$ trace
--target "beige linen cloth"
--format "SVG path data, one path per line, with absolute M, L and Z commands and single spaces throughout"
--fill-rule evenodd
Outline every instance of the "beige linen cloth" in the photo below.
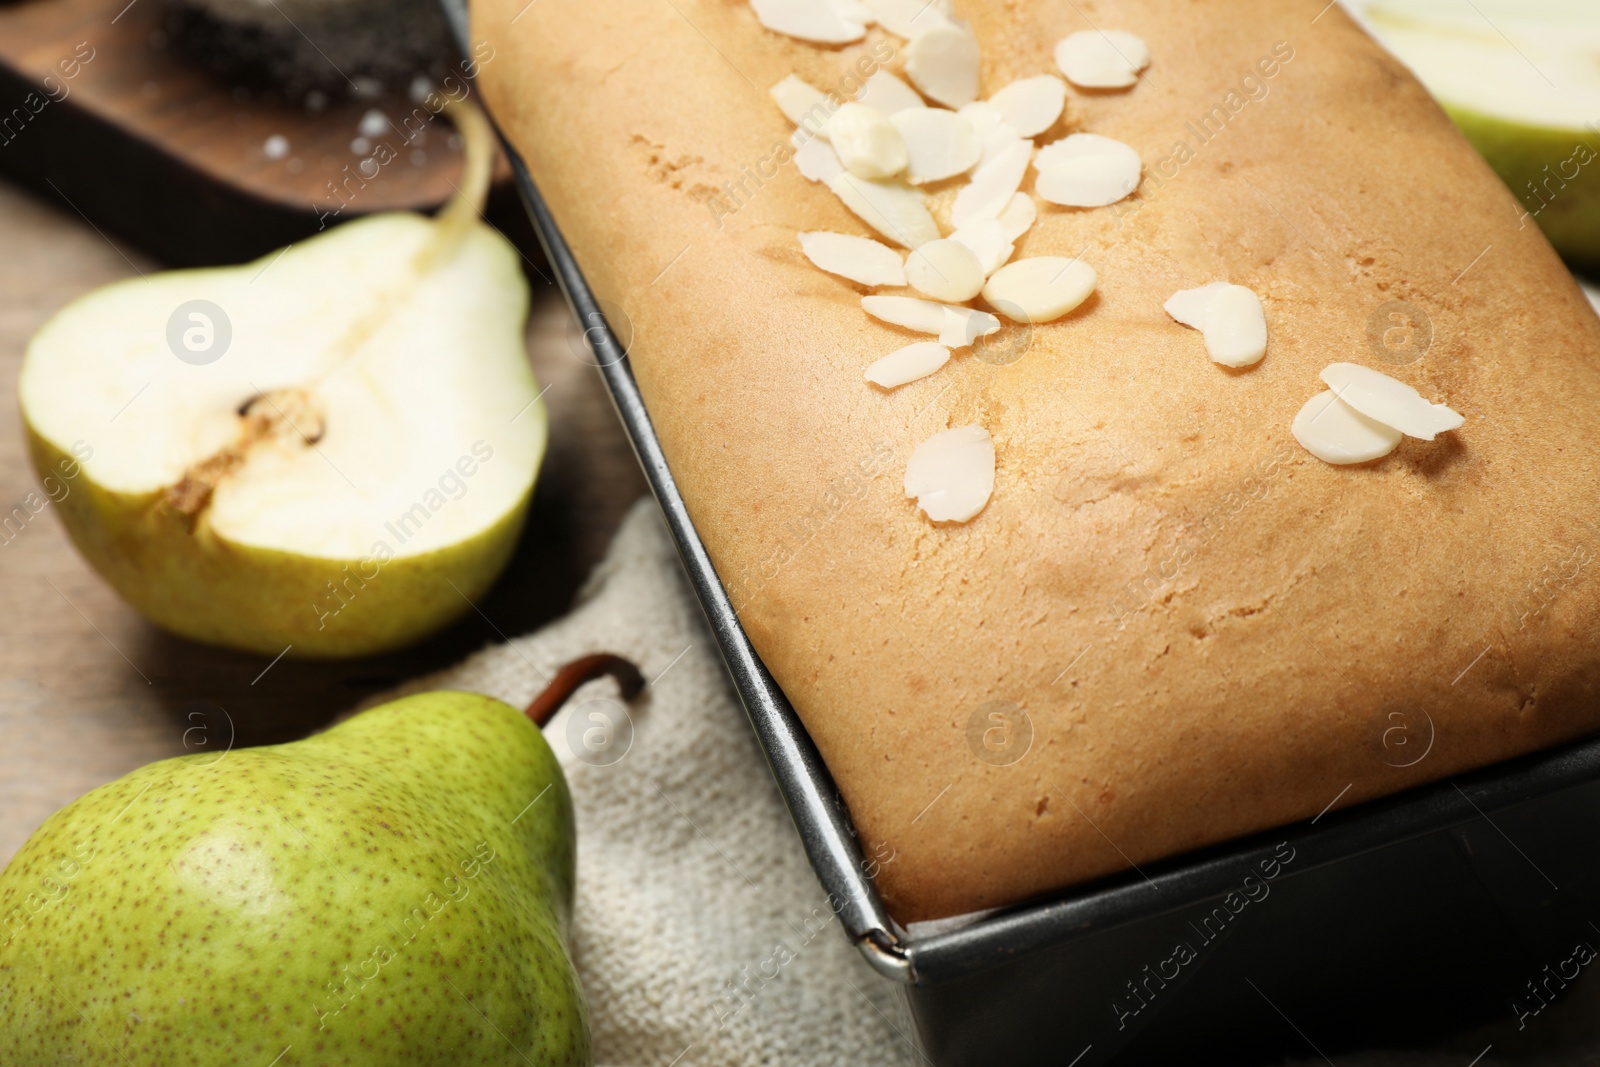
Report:
M 926 1063 L 907 1040 L 911 1030 L 892 985 L 870 971 L 846 940 L 810 867 L 688 584 L 655 503 L 647 497 L 634 506 L 568 616 L 537 633 L 485 649 L 455 667 L 409 683 L 402 692 L 449 688 L 482 692 L 523 707 L 562 665 L 584 654 L 608 650 L 633 660 L 651 684 L 626 710 L 609 679 L 587 684 L 546 727 L 546 736 L 562 760 L 576 805 L 579 841 L 573 949 L 590 1006 L 597 1064 L 603 1067 L 710 1067 L 721 1064 L 844 1067 Z M 1599 1065 L 1600 986 L 1581 984 L 1520 1034 L 1505 1022 L 1453 1040 L 1436 1054 L 1333 1055 L 1340 1067 L 1463 1067 L 1488 1044 L 1495 1046 L 1475 1064 Z
M 449 688 L 481 692 L 523 707 L 562 665 L 581 655 L 608 650 L 634 661 L 651 684 L 626 710 L 609 679 L 587 684 L 546 727 L 545 735 L 562 760 L 576 806 L 579 844 L 573 951 L 590 1006 L 596 1061 L 602 1067 L 702 1067 L 739 1064 L 833 1067 L 921 1062 L 903 1035 L 910 1032 L 890 984 L 872 972 L 848 943 L 807 860 L 743 709 L 739 704 L 653 499 L 635 504 L 569 615 L 537 633 L 485 649 L 454 667 L 408 684 L 402 692 Z

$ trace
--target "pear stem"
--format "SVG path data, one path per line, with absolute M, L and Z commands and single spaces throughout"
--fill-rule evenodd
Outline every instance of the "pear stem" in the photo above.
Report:
M 612 653 L 597 653 L 582 657 L 566 664 L 526 708 L 526 714 L 541 729 L 579 688 L 588 682 L 607 676 L 613 677 L 617 683 L 624 701 L 631 701 L 643 690 L 645 681 L 638 668 L 630 661 Z
M 434 251 L 449 248 L 483 215 L 497 154 L 494 133 L 484 112 L 470 98 L 450 101 L 445 110 L 461 135 L 463 143 L 463 169 L 454 196 L 435 216 L 438 234 L 433 243 Z

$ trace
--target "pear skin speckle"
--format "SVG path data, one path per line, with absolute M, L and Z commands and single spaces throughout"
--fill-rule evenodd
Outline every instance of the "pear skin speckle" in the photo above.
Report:
M 327 732 L 293 744 L 179 758 L 152 764 L 87 794 L 47 819 L 0 876 L 0 1056 L 6 1067 L 125 1064 L 129 1067 L 434 1067 L 589 1065 L 587 1010 L 565 943 L 574 887 L 575 833 L 570 798 L 559 766 L 538 730 L 514 707 L 474 694 L 442 692 L 408 697 L 364 713 Z

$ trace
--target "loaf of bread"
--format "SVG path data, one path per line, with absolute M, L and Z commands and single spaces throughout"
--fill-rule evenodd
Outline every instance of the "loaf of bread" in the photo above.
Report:
M 906 43 L 878 28 L 845 47 L 817 47 L 764 29 L 745 0 L 475 0 L 473 33 L 495 49 L 480 73 L 488 106 L 525 158 L 589 280 L 632 340 L 632 364 L 677 481 L 752 641 L 813 735 L 858 825 L 892 914 L 905 923 L 1004 905 L 1263 828 L 1284 825 L 1563 741 L 1600 727 L 1600 322 L 1542 236 L 1409 73 L 1324 0 L 956 1 L 982 45 L 982 93 L 1055 69 L 1055 42 L 1092 25 L 1141 35 L 1154 59 L 1131 90 L 1071 92 L 1064 118 L 1039 143 L 1085 129 L 1133 145 L 1145 165 L 1139 193 L 1113 207 L 1068 210 L 1044 202 L 1015 256 L 1081 256 L 1099 275 L 1095 296 L 1058 322 L 1009 329 L 926 378 L 888 393 L 861 380 L 866 365 L 919 337 L 863 313 L 864 287 L 820 271 L 801 254 L 799 231 L 877 235 L 791 162 L 790 127 L 768 90 L 789 73 L 847 98 L 867 73 L 902 69 Z M 1297 443 L 1290 424 L 1332 362 L 1371 365 L 1463 413 L 1464 426 L 1364 465 L 1330 466 Z M 967 523 L 932 523 L 901 484 L 910 451 L 939 430 L 983 426 L 997 453 L 993 498 Z M 1220 367 L 1162 305 L 1175 292 L 1224 279 L 1259 294 L 1271 333 L 1265 359 L 1241 371 Z M 948 213 L 949 190 L 931 186 L 936 217 Z

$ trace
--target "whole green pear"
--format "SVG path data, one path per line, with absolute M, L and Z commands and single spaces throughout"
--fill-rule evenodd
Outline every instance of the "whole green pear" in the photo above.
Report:
M 284 745 L 176 758 L 149 765 L 83 796 L 48 819 L 0 875 L 0 1061 L 8 1067 L 90 1064 L 135 1067 L 431 1067 L 590 1064 L 588 1016 L 565 944 L 574 884 L 575 832 L 571 801 L 559 766 L 538 729 L 514 708 L 481 695 L 437 691 L 384 704 L 312 738 Z

